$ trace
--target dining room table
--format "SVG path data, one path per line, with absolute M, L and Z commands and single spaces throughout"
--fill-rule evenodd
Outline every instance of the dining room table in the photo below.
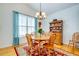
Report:
M 40 53 L 40 48 L 43 48 L 43 44 L 50 42 L 49 41 L 50 36 L 48 35 L 40 35 L 42 36 L 38 35 L 33 35 L 32 38 L 33 41 L 37 41 L 39 44 L 38 43 L 39 49 L 39 55 Z
M 44 35 L 40 35 L 42 36 L 32 36 L 33 41 L 34 40 L 43 41 L 48 40 L 50 36 Z

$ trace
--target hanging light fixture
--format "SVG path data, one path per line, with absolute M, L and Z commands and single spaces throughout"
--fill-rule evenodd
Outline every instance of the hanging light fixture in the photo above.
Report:
M 41 9 L 41 2 L 40 5 L 40 11 L 36 13 L 35 17 L 39 19 L 37 20 L 42 20 L 46 18 L 46 16 L 45 12 L 42 12 Z

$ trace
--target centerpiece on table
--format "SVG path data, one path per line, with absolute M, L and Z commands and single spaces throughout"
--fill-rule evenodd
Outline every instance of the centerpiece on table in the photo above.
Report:
M 39 32 L 41 37 L 43 31 L 42 28 L 39 28 L 38 30 L 38 34 Z

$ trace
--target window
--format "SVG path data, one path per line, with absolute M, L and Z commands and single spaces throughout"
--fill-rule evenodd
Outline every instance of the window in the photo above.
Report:
M 33 17 L 28 17 L 28 27 L 27 25 L 28 29 L 28 34 L 30 34 L 34 32 L 35 32 L 35 21 Z
M 34 17 L 28 16 L 21 14 L 19 14 L 19 21 L 18 19 L 19 23 L 18 22 L 19 26 L 18 24 L 19 33 L 19 37 L 21 37 L 25 35 L 26 34 L 30 34 L 35 32 L 35 21 Z
M 25 35 L 26 34 L 37 33 L 37 18 L 29 16 L 27 16 L 18 12 L 14 11 L 13 12 L 13 45 L 19 45 L 20 43 L 20 38 L 24 37 Z M 21 41 L 23 41 L 22 39 Z M 24 40 L 24 42 L 25 42 L 25 41 Z

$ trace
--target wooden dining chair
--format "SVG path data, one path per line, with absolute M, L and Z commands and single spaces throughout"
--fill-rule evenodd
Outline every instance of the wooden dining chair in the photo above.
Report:
M 38 44 L 37 46 L 38 43 L 37 42 L 33 42 L 31 34 L 27 34 L 26 37 L 28 44 L 28 46 L 29 50 L 28 48 L 29 52 L 27 52 L 28 54 L 32 56 L 34 53 L 35 55 L 34 51 L 38 49 Z
M 29 49 L 30 48 L 34 47 L 33 46 L 33 43 L 32 38 L 30 34 L 27 34 L 26 37 Z
M 74 55 L 75 48 L 79 48 L 79 32 L 75 32 L 72 36 L 72 40 L 69 40 L 69 42 L 68 47 L 71 48 L 71 51 Z
M 49 56 L 51 53 L 51 51 L 54 51 L 54 46 L 55 34 L 53 32 L 51 35 L 50 33 L 49 43 L 44 44 L 44 47 L 48 49 Z
M 69 46 L 72 46 L 77 48 L 77 45 L 79 45 L 79 32 L 77 32 L 72 35 L 72 40 L 69 41 Z

